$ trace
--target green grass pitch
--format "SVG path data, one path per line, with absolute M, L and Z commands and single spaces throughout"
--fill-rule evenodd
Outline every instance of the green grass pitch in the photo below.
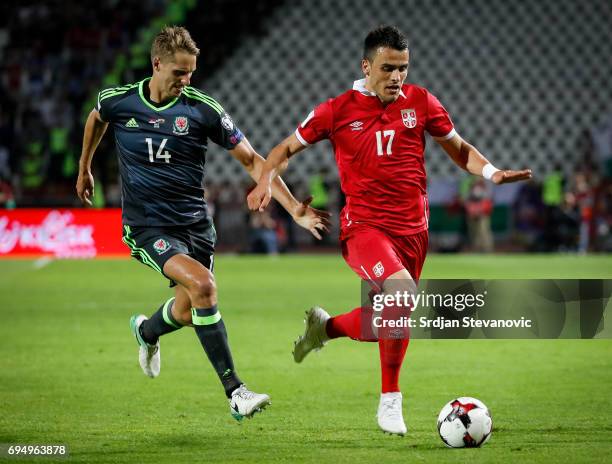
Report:
M 138 366 L 137 348 L 128 327 L 129 316 L 136 312 L 152 313 L 170 293 L 160 275 L 133 261 L 56 261 L 39 268 L 31 261 L 0 261 L 0 443 L 65 443 L 71 454 L 64 462 L 132 462 L 136 463 L 179 462 L 368 462 L 450 462 L 609 462 L 612 458 L 612 340 L 414 340 L 410 346 L 400 381 L 405 395 L 404 412 L 409 431 L 407 437 L 387 436 L 378 431 L 375 419 L 379 388 L 378 346 L 339 339 L 297 366 L 291 358 L 292 339 L 303 330 L 302 312 L 316 302 L 335 314 L 359 305 L 359 281 L 338 256 L 239 257 L 219 255 L 216 261 L 220 308 L 227 325 L 238 371 L 251 388 L 271 393 L 273 406 L 253 419 L 237 423 L 230 416 L 225 397 L 192 329 L 184 329 L 162 338 L 162 373 L 155 381 L 145 377 Z M 449 256 L 431 255 L 425 265 L 424 278 L 612 278 L 612 256 Z M 460 395 L 476 396 L 490 407 L 494 422 L 493 438 L 481 449 L 447 450 L 436 434 L 436 416 L 445 402 Z M 46 462 L 50 458 L 32 458 L 30 462 Z

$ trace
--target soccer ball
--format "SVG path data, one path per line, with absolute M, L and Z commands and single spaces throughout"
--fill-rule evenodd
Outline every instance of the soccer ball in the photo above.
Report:
M 479 447 L 488 441 L 491 435 L 492 429 L 492 418 L 486 405 L 477 399 L 470 397 L 459 397 L 446 404 L 442 409 L 438 417 L 437 426 L 439 434 L 443 442 L 449 447 L 455 448 L 470 447 Z

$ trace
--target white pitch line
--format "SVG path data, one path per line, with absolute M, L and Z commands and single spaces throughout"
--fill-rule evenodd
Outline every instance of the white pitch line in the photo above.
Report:
M 43 268 L 50 264 L 53 260 L 53 258 L 49 257 L 43 257 L 33 262 L 33 267 L 38 270 Z

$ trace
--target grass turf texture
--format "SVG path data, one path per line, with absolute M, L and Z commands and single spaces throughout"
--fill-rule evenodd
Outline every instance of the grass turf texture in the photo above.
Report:
M 411 343 L 402 374 L 405 416 L 409 431 L 405 438 L 382 435 L 375 422 L 379 385 L 378 346 L 338 339 L 297 366 L 290 356 L 292 341 L 302 330 L 303 311 L 311 304 L 320 303 L 334 314 L 359 305 L 359 282 L 340 258 L 333 256 L 296 256 L 269 258 L 218 256 L 216 267 L 221 311 L 226 322 L 238 370 L 253 390 L 270 392 L 273 404 L 266 412 L 240 424 L 231 419 L 225 397 L 192 329 L 187 328 L 162 338 L 162 374 L 155 381 L 143 376 L 137 361 L 137 347 L 128 328 L 129 315 L 136 312 L 152 313 L 170 293 L 161 277 L 134 261 L 59 261 L 37 270 L 31 261 L 0 261 L 0 411 L 0 443 L 66 443 L 70 450 L 69 462 L 483 462 L 608 462 L 612 453 L 612 340 L 416 340 Z M 536 256 L 432 256 L 427 259 L 424 278 L 612 278 L 612 257 Z M 484 401 L 492 411 L 495 429 L 491 441 L 481 449 L 447 450 L 437 435 L 435 420 L 440 409 L 451 398 L 463 395 L 474 396 Z M 31 462 L 53 459 L 32 457 Z

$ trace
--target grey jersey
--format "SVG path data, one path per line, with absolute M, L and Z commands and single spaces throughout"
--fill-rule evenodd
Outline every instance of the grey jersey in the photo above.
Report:
M 102 119 L 113 125 L 118 153 L 122 191 L 123 223 L 132 226 L 174 226 L 187 225 L 204 219 L 208 215 L 204 195 L 205 156 L 209 139 L 227 150 L 233 149 L 243 139 L 243 135 L 231 118 L 214 99 L 191 87 L 186 87 L 180 96 L 158 107 L 148 99 L 148 78 L 138 83 L 102 90 L 98 96 L 97 108 Z

